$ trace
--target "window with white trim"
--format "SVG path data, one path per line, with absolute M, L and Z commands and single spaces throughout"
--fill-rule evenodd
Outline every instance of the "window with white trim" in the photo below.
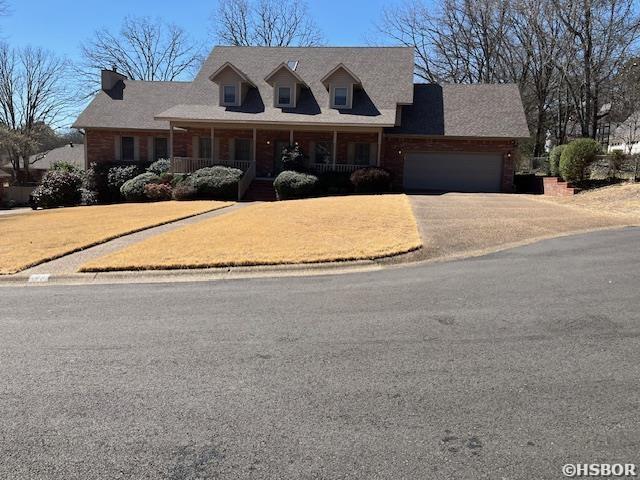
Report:
M 333 97 L 333 106 L 339 108 L 341 107 L 346 108 L 348 105 L 348 87 L 335 87 Z
M 291 87 L 287 86 L 278 86 L 277 89 L 277 107 L 288 107 L 292 106 L 293 101 L 292 96 L 292 91 Z
M 237 90 L 235 85 L 223 85 L 223 105 L 236 105 Z

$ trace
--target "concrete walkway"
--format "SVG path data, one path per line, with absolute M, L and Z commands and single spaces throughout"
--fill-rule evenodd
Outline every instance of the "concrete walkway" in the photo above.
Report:
M 148 238 L 157 235 L 188 225 L 200 222 L 218 216 L 233 212 L 250 204 L 251 203 L 237 203 L 230 206 L 184 219 L 120 237 L 102 244 L 35 266 L 20 272 L 20 275 L 56 275 L 77 273 L 80 266 L 89 261 L 111 253 Z
M 28 213 L 34 211 L 29 207 L 18 207 L 20 208 L 6 209 L 7 210 L 0 209 L 0 216 L 5 216 L 23 214 Z

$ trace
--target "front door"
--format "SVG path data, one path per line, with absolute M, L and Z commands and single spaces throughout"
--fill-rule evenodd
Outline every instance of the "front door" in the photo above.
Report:
M 274 148 L 274 176 L 277 176 L 282 170 L 282 155 L 285 148 L 288 147 L 289 143 L 285 141 L 276 141 Z

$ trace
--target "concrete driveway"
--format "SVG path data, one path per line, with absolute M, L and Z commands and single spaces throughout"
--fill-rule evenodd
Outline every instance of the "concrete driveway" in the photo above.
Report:
M 547 201 L 531 195 L 495 194 L 473 194 L 452 193 L 439 195 L 411 195 L 410 197 L 423 239 L 424 248 L 413 256 L 421 259 L 454 258 L 483 254 L 503 248 L 529 243 L 533 241 L 573 233 L 615 227 L 638 225 L 638 220 L 618 215 L 613 215 Z
M 0 320 L 0 478 L 7 479 L 481 479 L 562 479 L 561 466 L 571 462 L 640 462 L 638 425 L 640 318 L 637 299 L 640 280 L 640 229 L 626 229 L 556 239 L 475 259 L 386 269 L 379 272 L 317 277 L 243 280 L 189 284 L 3 288 Z

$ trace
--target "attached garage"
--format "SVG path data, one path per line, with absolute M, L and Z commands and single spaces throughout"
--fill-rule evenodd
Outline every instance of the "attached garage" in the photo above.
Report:
M 403 183 L 406 190 L 472 192 L 501 192 L 503 158 L 501 153 L 455 153 L 417 152 L 407 154 L 405 158 Z

